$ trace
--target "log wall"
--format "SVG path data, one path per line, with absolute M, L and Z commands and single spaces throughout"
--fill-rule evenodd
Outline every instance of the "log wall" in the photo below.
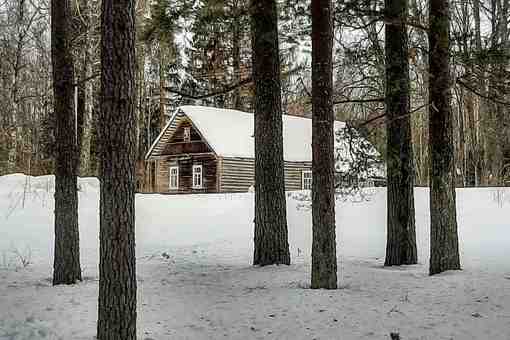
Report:
M 157 161 L 157 171 L 155 191 L 159 193 L 193 193 L 218 192 L 217 179 L 217 161 L 214 155 L 208 154 L 203 155 L 176 156 L 164 158 Z M 203 178 L 203 189 L 196 189 L 192 187 L 192 166 L 202 164 Z M 169 169 L 173 166 L 179 166 L 179 188 L 170 190 L 169 185 Z
M 247 192 L 252 185 L 254 185 L 254 159 L 240 158 L 222 158 L 219 178 L 220 186 L 220 191 L 225 192 Z M 307 170 L 311 170 L 311 162 L 285 162 L 284 166 L 285 184 L 285 190 L 289 191 L 302 189 L 302 171 Z

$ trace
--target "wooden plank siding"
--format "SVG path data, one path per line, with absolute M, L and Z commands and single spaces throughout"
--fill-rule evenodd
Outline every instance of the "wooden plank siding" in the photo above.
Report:
M 207 153 L 212 151 L 205 141 L 204 141 L 199 133 L 193 126 L 190 121 L 186 119 L 182 119 L 180 123 L 176 129 L 173 135 L 166 144 L 163 150 L 163 155 L 177 155 L 197 153 Z M 184 132 L 185 128 L 190 128 L 190 141 L 186 142 L 184 139 Z
M 186 116 L 182 110 L 178 110 L 160 136 L 159 140 L 154 146 L 149 153 L 148 161 L 155 163 L 155 172 L 153 186 L 153 191 L 160 193 L 194 193 L 241 192 L 247 192 L 254 183 L 254 158 L 247 158 L 225 157 L 216 153 L 190 119 Z M 285 190 L 302 190 L 302 171 L 311 171 L 311 162 L 289 162 L 285 161 L 284 169 Z M 203 177 L 203 189 L 194 189 L 192 185 L 192 173 L 193 165 L 202 165 Z M 170 178 L 169 173 L 172 166 L 179 166 L 179 188 L 170 190 L 169 186 Z M 185 141 L 183 132 L 186 128 L 190 128 L 190 141 Z
M 159 141 L 153 148 L 151 151 L 151 155 L 156 157 L 163 155 L 168 142 L 169 142 L 174 133 L 177 128 L 181 123 L 183 121 L 189 119 L 184 115 L 179 112 L 173 120 L 169 124 L 168 128 L 164 130 Z
M 157 161 L 157 171 L 155 191 L 159 193 L 195 193 L 218 192 L 217 179 L 217 164 L 216 157 L 211 154 L 198 154 L 200 155 L 173 156 L 162 158 Z M 203 186 L 200 190 L 192 187 L 192 169 L 193 165 L 202 165 L 203 177 Z M 169 171 L 172 166 L 179 166 L 179 188 L 170 190 L 169 185 L 170 176 L 169 175 Z
M 228 158 L 224 157 L 221 162 L 220 179 L 220 192 L 247 192 L 252 185 L 254 185 L 254 159 L 244 158 Z M 285 190 L 289 191 L 302 189 L 302 171 L 307 171 L 311 170 L 311 162 L 284 162 Z

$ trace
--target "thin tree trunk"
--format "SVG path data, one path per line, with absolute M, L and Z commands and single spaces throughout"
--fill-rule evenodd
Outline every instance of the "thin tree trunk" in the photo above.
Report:
M 52 54 L 54 103 L 55 120 L 56 124 L 55 133 L 56 145 L 55 168 L 55 218 L 54 222 L 55 236 L 53 284 L 73 284 L 81 279 L 79 244 L 78 214 L 77 177 L 77 147 L 74 104 L 74 86 L 73 61 L 69 37 L 70 27 L 70 0 L 63 1 L 51 0 Z
M 430 80 L 429 91 L 430 95 L 429 130 L 430 156 L 431 167 L 430 174 L 430 213 L 431 221 L 430 226 L 431 230 L 430 245 L 430 266 L 429 270 L 430 276 L 444 271 L 460 269 L 460 263 L 458 243 L 456 212 L 456 195 L 455 191 L 454 158 L 455 151 L 453 139 L 453 127 L 451 103 L 451 86 L 449 58 L 449 15 L 448 0 L 431 0 L 429 15 L 430 26 L 429 37 L 429 68 Z
M 21 123 L 19 117 L 20 113 L 19 106 L 19 95 L 21 70 L 23 67 L 22 63 L 23 55 L 24 39 L 26 35 L 22 28 L 25 20 L 26 11 L 25 0 L 19 0 L 18 4 L 17 21 L 18 28 L 15 55 L 15 59 L 11 91 L 11 100 L 12 104 L 10 136 L 10 141 L 8 149 L 7 173 L 12 173 L 17 171 L 18 152 L 20 141 L 22 134 Z
M 92 116 L 94 96 L 93 95 L 93 80 L 91 79 L 92 75 L 93 51 L 93 44 L 92 37 L 93 33 L 92 10 L 90 0 L 83 0 L 83 14 L 87 22 L 87 26 L 85 34 L 83 63 L 82 68 L 82 80 L 87 80 L 81 84 L 83 95 L 83 115 L 82 132 L 80 140 L 80 153 L 79 172 L 81 176 L 85 176 L 90 175 L 91 140 L 92 136 Z
M 478 186 L 479 185 L 487 184 L 487 157 L 488 153 L 486 149 L 487 139 L 486 132 L 482 125 L 483 123 L 481 117 L 486 114 L 487 105 L 486 101 L 479 97 L 479 102 L 473 118 L 475 129 L 473 133 L 476 138 L 472 139 L 476 141 L 474 148 L 475 157 L 475 180 Z M 475 44 L 477 55 L 480 59 L 482 51 L 481 24 L 480 13 L 481 9 L 479 0 L 473 0 L 473 11 L 475 35 Z M 486 69 L 484 65 L 481 65 L 481 74 L 479 86 L 483 94 L 486 92 L 486 82 L 484 79 L 486 75 Z
M 458 151 L 456 161 L 457 167 L 456 171 L 457 175 L 456 184 L 462 187 L 466 187 L 466 145 L 465 128 L 464 107 L 463 103 L 465 94 L 462 88 L 457 94 L 458 101 L 457 105 L 458 109 L 457 111 L 458 115 L 457 124 L 455 128 L 458 132 Z
M 241 69 L 240 65 L 241 61 L 240 51 L 241 39 L 241 32 L 239 10 L 239 5 L 236 0 L 234 8 L 233 28 L 233 41 L 232 39 L 233 49 L 232 53 L 233 59 L 233 63 L 234 83 L 239 83 L 241 79 Z M 243 110 L 243 106 L 241 98 L 241 88 L 239 87 L 234 90 L 233 107 L 238 110 Z
M 164 70 L 165 62 L 165 56 L 164 58 L 165 53 L 163 43 L 161 40 L 159 43 L 159 51 L 158 49 L 159 57 L 159 123 L 160 131 L 162 131 L 166 125 L 165 106 L 165 74 Z
M 387 240 L 385 265 L 387 266 L 417 263 L 417 251 L 415 225 L 414 190 L 414 158 L 412 142 L 410 108 L 410 88 L 408 54 L 408 40 L 405 22 L 408 12 L 408 0 L 385 0 L 385 11 L 388 21 L 385 27 L 386 63 L 386 95 L 387 159 Z
M 113 339 L 136 340 L 136 294 L 137 290 L 135 248 L 135 177 L 136 145 L 135 82 L 136 78 L 135 39 L 135 0 L 103 0 L 102 9 L 101 95 L 101 115 L 99 131 L 100 139 L 101 182 L 100 205 L 100 266 L 97 335 L 97 340 L 108 340 Z
M 335 166 L 334 153 L 334 114 L 332 96 L 333 91 L 332 66 L 333 28 L 331 0 L 312 0 L 312 109 L 313 113 L 312 126 L 312 150 L 313 155 L 312 164 L 313 173 L 312 192 L 312 215 L 313 227 L 311 288 L 315 289 L 319 288 L 332 289 L 337 289 L 337 269 L 335 223 L 335 195 L 334 170 Z
M 466 154 L 466 185 L 470 187 L 474 187 L 478 185 L 477 173 L 478 171 L 478 162 L 479 156 L 476 154 L 479 147 L 476 130 L 476 119 L 474 101 L 475 99 L 473 93 L 466 93 L 465 96 L 465 102 L 464 102 L 466 114 L 467 125 L 468 131 L 467 130 L 468 140 Z
M 284 181 L 283 139 L 279 53 L 277 23 L 277 9 L 275 0 L 252 0 L 250 6 L 252 25 L 252 56 L 255 91 L 254 123 L 255 147 L 255 221 L 254 244 L 254 265 L 290 264 L 290 257 L 286 213 L 286 203 Z

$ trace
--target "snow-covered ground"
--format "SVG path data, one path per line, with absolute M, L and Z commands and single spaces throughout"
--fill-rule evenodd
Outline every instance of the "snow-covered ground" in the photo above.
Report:
M 137 195 L 137 251 L 139 299 L 139 339 L 159 339 L 390 339 L 389 332 L 399 332 L 402 339 L 510 339 L 510 189 L 463 189 L 457 191 L 459 228 L 463 271 L 446 273 L 433 277 L 427 277 L 428 247 L 428 190 L 416 188 L 416 212 L 420 265 L 397 268 L 382 268 L 385 246 L 385 189 L 370 189 L 370 200 L 359 203 L 339 202 L 337 206 L 337 229 L 340 290 L 308 290 L 310 272 L 311 212 L 295 192 L 288 196 L 288 223 L 293 264 L 289 266 L 252 267 L 253 193 L 185 196 Z M 79 285 L 51 287 L 53 233 L 53 177 L 28 177 L 21 175 L 0 176 L 0 339 L 94 339 L 98 288 L 98 183 L 96 179 L 80 179 L 80 217 L 81 257 L 84 280 Z M 24 267 L 21 259 L 31 262 Z

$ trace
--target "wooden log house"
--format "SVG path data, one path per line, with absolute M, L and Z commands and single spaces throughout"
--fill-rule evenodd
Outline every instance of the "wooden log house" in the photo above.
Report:
M 234 110 L 197 106 L 181 106 L 176 110 L 167 124 L 155 141 L 146 156 L 146 161 L 153 162 L 155 171 L 153 191 L 159 193 L 200 193 L 247 192 L 254 184 L 254 142 L 253 131 L 254 121 L 253 114 Z M 284 162 L 285 185 L 286 191 L 294 190 L 311 189 L 312 174 L 311 170 L 312 160 L 311 140 L 312 132 L 311 119 L 292 116 L 283 115 Z M 335 122 L 335 129 L 341 129 L 346 125 L 342 122 Z

